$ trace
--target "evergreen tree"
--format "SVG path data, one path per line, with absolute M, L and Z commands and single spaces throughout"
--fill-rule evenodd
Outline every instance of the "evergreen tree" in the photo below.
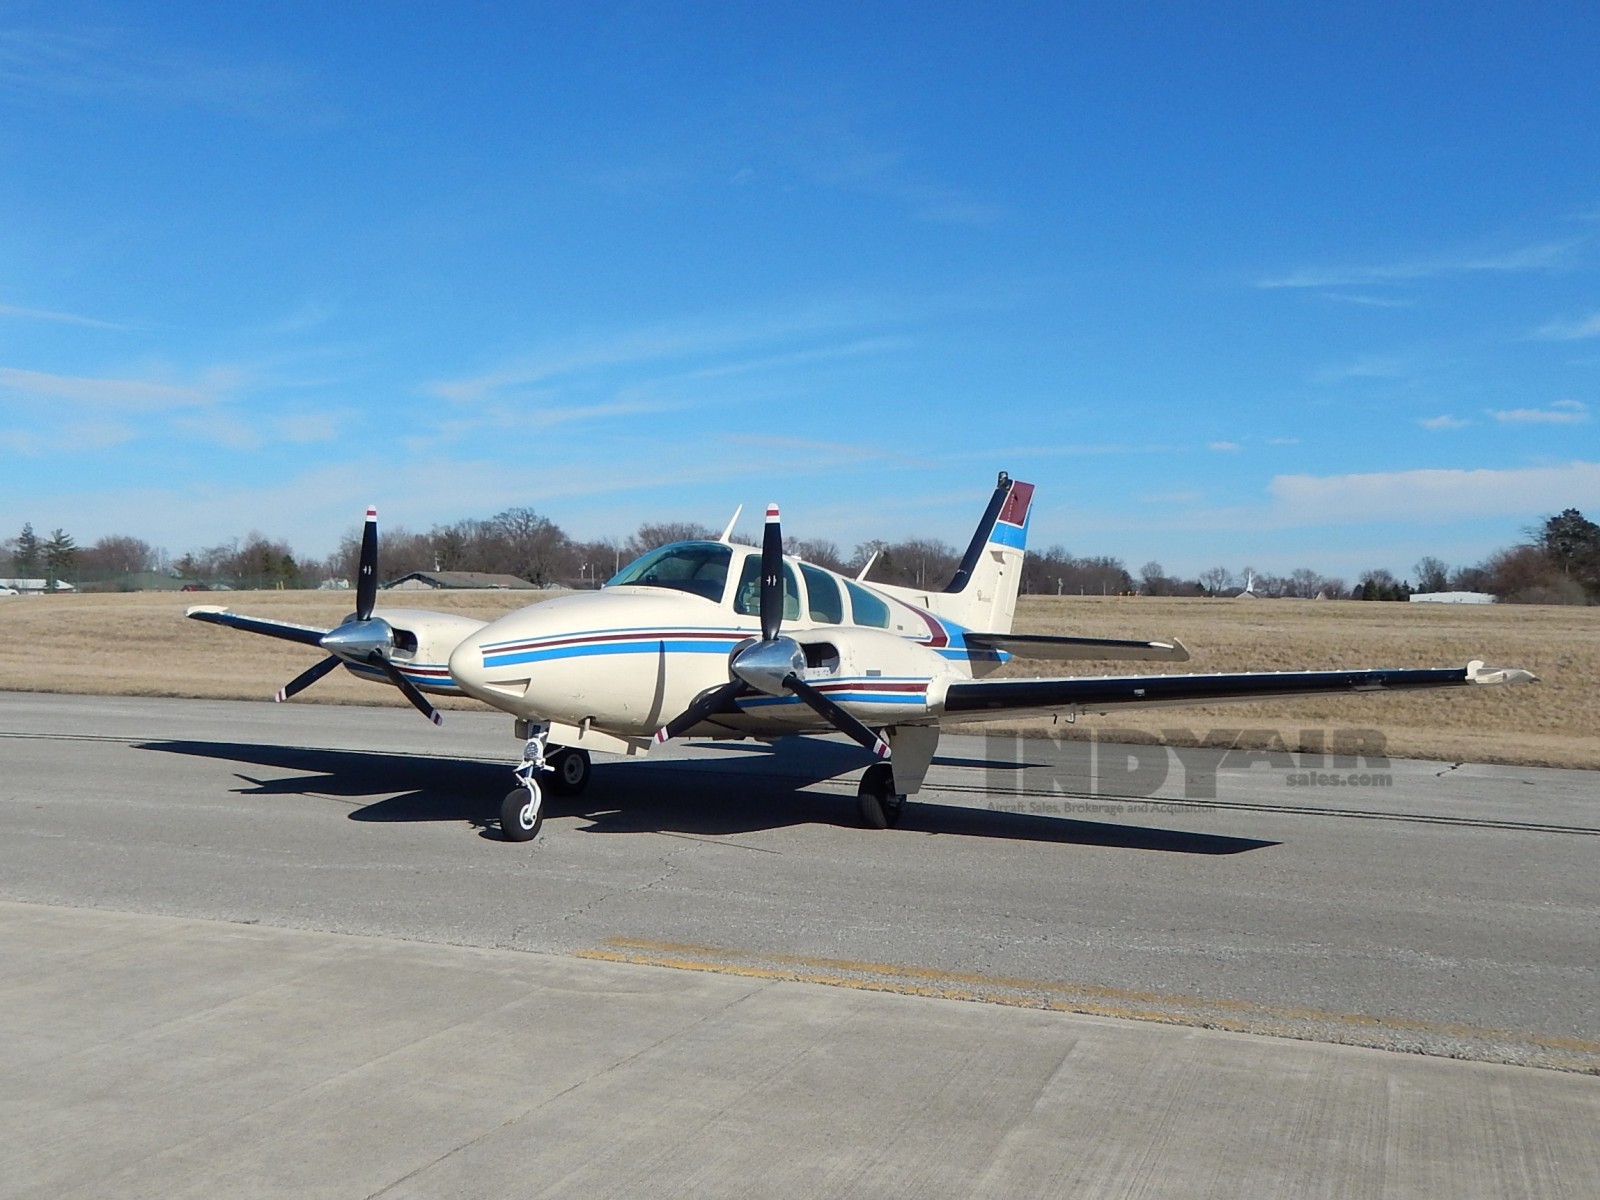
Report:
M 17 539 L 15 552 L 13 556 L 14 568 L 18 575 L 24 577 L 35 577 L 39 569 L 41 552 L 41 542 L 30 523 L 25 523 Z
M 41 547 L 47 570 L 48 586 L 52 591 L 65 574 L 70 573 L 77 561 L 77 548 L 74 538 L 58 527 L 52 533 L 50 539 Z

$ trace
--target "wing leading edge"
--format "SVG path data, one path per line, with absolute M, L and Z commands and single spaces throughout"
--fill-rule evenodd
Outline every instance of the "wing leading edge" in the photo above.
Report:
M 945 715 L 1023 714 L 1065 712 L 1099 712 L 1126 705 L 1180 705 L 1332 694 L 1431 689 L 1471 685 L 1537 682 L 1537 676 L 1519 668 L 1490 668 L 1477 660 L 1462 668 L 1426 669 L 1385 669 L 1294 672 L 962 681 L 949 684 L 944 706 Z

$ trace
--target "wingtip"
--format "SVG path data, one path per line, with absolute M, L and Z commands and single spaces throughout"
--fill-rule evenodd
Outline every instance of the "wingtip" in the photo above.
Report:
M 1481 684 L 1523 684 L 1540 682 L 1539 677 L 1532 672 L 1522 668 L 1511 668 L 1489 667 L 1481 660 L 1472 660 L 1467 667 L 1467 676 L 1471 682 Z

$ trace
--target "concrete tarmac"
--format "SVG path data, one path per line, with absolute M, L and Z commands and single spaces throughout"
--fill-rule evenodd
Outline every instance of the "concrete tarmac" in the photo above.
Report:
M 953 740 L 901 830 L 854 830 L 849 750 L 683 749 L 670 761 L 601 767 L 589 795 L 560 807 L 532 846 L 497 842 L 490 818 L 516 747 L 495 719 L 451 713 L 446 735 L 393 710 L 0 696 L 0 1195 L 706 1195 L 1591 1196 L 1600 1165 L 1600 1038 L 1595 1019 L 1595 795 L 1587 774 L 1390 763 L 1399 787 L 1312 795 L 1278 777 L 1293 764 L 1215 762 L 1214 795 L 1185 798 L 1198 758 L 1132 798 L 1111 796 L 1105 769 L 1074 747 Z M 1372 1050 L 1332 1040 L 1473 1056 L 1479 1063 Z M 1126 790 L 1141 750 L 1111 774 Z

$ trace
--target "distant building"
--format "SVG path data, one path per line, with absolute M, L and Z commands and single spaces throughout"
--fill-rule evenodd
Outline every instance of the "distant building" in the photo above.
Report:
M 0 586 L 22 594 L 34 594 L 45 593 L 53 590 L 59 592 L 75 592 L 76 588 L 68 583 L 57 580 L 52 590 L 49 580 L 41 578 L 0 578 Z
M 534 590 L 534 584 L 512 575 L 459 571 L 416 571 L 383 585 L 384 590 L 415 591 L 436 590 Z
M 1415 603 L 1483 604 L 1496 603 L 1496 598 L 1492 594 L 1480 592 L 1463 591 L 1432 592 L 1410 594 L 1409 601 Z

